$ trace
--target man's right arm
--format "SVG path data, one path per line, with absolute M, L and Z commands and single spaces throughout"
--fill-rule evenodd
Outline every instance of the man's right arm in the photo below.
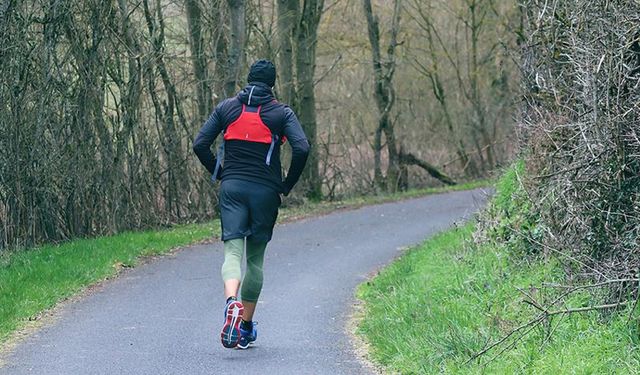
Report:
M 193 150 L 200 161 L 211 174 L 214 174 L 216 163 L 216 158 L 212 152 L 211 147 L 217 136 L 223 131 L 224 122 L 221 117 L 221 107 L 224 102 L 223 102 L 218 105 L 209 118 L 203 125 L 193 144 Z

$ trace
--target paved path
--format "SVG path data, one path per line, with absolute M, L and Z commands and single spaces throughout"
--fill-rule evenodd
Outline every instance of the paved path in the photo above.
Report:
M 270 374 L 365 374 L 369 371 L 357 361 L 344 324 L 352 310 L 355 287 L 373 271 L 389 262 L 404 247 L 411 245 L 468 217 L 484 203 L 486 193 L 476 190 L 450 193 L 344 211 L 278 226 L 267 250 L 265 265 L 265 284 L 255 319 L 259 322 L 259 339 L 254 347 L 245 351 L 223 349 L 219 342 L 223 304 L 219 271 L 222 260 L 221 244 L 194 246 L 127 272 L 117 279 L 107 282 L 87 297 L 64 307 L 53 324 L 41 329 L 21 343 L 5 360 L 0 375 L 41 374 L 79 375 L 98 374 Z

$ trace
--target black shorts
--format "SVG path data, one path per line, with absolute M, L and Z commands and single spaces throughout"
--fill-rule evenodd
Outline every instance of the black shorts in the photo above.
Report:
M 250 240 L 258 242 L 267 242 L 271 240 L 273 230 L 278 214 L 278 209 L 281 203 L 279 194 L 272 188 L 266 185 L 254 182 L 236 179 L 226 179 L 221 183 L 220 194 L 220 201 L 222 236 L 223 241 L 246 237 Z

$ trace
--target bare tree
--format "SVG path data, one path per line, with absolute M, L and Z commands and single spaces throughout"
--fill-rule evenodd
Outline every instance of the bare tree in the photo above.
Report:
M 394 5 L 390 31 L 389 43 L 386 50 L 386 55 L 383 61 L 380 46 L 380 37 L 379 19 L 373 12 L 370 0 L 363 0 L 363 5 L 368 27 L 368 34 L 371 50 L 374 75 L 374 95 L 379 114 L 378 125 L 375 130 L 374 153 L 374 179 L 379 189 L 395 191 L 399 180 L 399 157 L 393 123 L 390 117 L 395 100 L 395 92 L 392 82 L 396 67 L 395 51 L 398 44 L 397 39 L 400 23 L 401 0 L 394 0 Z M 389 162 L 385 181 L 381 172 L 382 137 L 383 133 L 386 140 Z
M 231 32 L 230 33 L 230 42 L 228 46 L 227 55 L 226 75 L 224 87 L 225 96 L 230 97 L 236 93 L 240 69 L 244 48 L 246 28 L 245 23 L 245 0 L 227 0 L 230 13 Z
M 181 216 L 181 208 L 176 201 L 178 196 L 183 189 L 185 181 L 180 178 L 184 164 L 180 157 L 183 153 L 182 145 L 177 131 L 176 116 L 180 125 L 186 128 L 186 120 L 183 114 L 182 105 L 175 86 L 167 68 L 164 55 L 165 33 L 164 17 L 160 0 L 156 0 L 153 14 L 148 0 L 143 0 L 144 13 L 153 48 L 153 62 L 163 84 L 167 98 L 161 102 L 156 93 L 155 81 L 156 71 L 148 70 L 148 81 L 149 91 L 157 111 L 161 118 L 162 127 L 158 127 L 158 131 L 163 139 L 163 145 L 168 164 L 166 171 L 167 177 L 167 191 L 165 203 L 168 211 L 175 211 Z
M 295 0 L 278 0 L 278 17 L 280 53 L 279 64 L 280 83 L 283 97 L 296 111 L 311 146 L 311 150 L 302 179 L 306 196 L 319 199 L 322 195 L 322 181 L 319 175 L 319 166 L 317 142 L 317 129 L 315 87 L 316 53 L 318 34 L 318 29 L 324 6 L 324 0 Z
M 315 198 L 322 197 L 321 186 L 321 179 L 319 175 L 318 162 L 316 108 L 315 91 L 316 52 L 317 42 L 317 32 L 324 5 L 324 0 L 305 0 L 303 4 L 300 18 L 297 28 L 296 73 L 297 84 L 295 104 L 299 118 L 309 141 L 311 148 L 303 178 L 307 185 L 307 196 Z
M 299 12 L 300 0 L 278 0 L 277 4 L 278 8 L 278 29 L 279 51 L 278 58 L 279 94 L 284 102 L 294 106 L 295 93 L 294 72 L 294 63 L 293 40 L 296 33 L 296 23 Z
M 483 144 L 482 148 L 477 145 L 478 151 L 485 148 L 485 152 L 479 152 L 481 158 L 486 154 L 486 165 L 487 169 L 491 169 L 495 164 L 495 160 L 493 150 L 493 140 L 490 135 L 493 131 L 488 128 L 485 112 L 486 112 L 479 81 L 480 68 L 481 63 L 478 48 L 480 35 L 483 27 L 486 27 L 485 19 L 489 11 L 488 0 L 465 0 L 469 16 L 464 22 L 470 34 L 470 40 L 471 56 L 468 69 L 468 75 L 470 88 L 468 96 L 473 108 L 472 124 L 474 132 L 479 133 Z
M 509 88 L 501 61 L 504 59 L 499 48 L 502 42 L 500 38 L 489 26 L 498 23 L 497 17 L 506 17 L 493 0 L 464 0 L 458 3 L 430 0 L 429 2 L 413 1 L 411 17 L 424 37 L 426 44 L 426 61 L 421 49 L 414 59 L 417 70 L 430 80 L 434 97 L 439 104 L 452 145 L 456 150 L 458 160 L 470 176 L 478 176 L 491 170 L 499 163 L 494 151 L 498 142 L 498 125 L 504 122 L 510 108 Z M 447 90 L 457 92 L 457 97 L 463 100 L 463 110 L 454 117 Z M 444 15 L 453 18 L 447 25 L 437 25 L 433 14 Z M 450 76 L 457 85 L 447 87 L 444 83 Z M 471 144 L 475 151 L 468 151 L 467 143 Z
M 202 33 L 202 12 L 200 0 L 185 0 L 185 4 L 189 30 L 189 42 L 194 75 L 196 81 L 197 103 L 198 112 L 200 121 L 205 121 L 211 111 L 212 101 L 211 90 L 209 86 L 207 63 L 205 52 L 204 39 Z
M 431 85 L 433 94 L 442 111 L 444 119 L 444 123 L 448 132 L 448 139 L 452 144 L 456 151 L 462 171 L 469 170 L 469 174 L 473 176 L 477 176 L 477 169 L 473 160 L 469 158 L 463 139 L 459 133 L 460 131 L 459 126 L 455 126 L 452 118 L 450 106 L 447 95 L 447 91 L 442 81 L 442 73 L 439 67 L 439 57 L 437 54 L 437 47 L 434 40 L 434 33 L 438 32 L 433 22 L 431 13 L 433 9 L 430 2 L 426 4 L 423 1 L 415 0 L 409 13 L 423 31 L 427 45 L 426 57 L 429 60 L 424 64 L 420 58 L 415 58 L 414 61 L 418 71 L 428 79 Z

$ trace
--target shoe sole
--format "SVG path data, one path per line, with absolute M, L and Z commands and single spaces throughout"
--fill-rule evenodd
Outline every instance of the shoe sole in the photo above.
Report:
M 250 342 L 245 346 L 240 345 L 238 342 L 237 346 L 237 350 L 238 349 L 244 350 L 247 349 L 251 346 L 253 346 L 254 342 L 255 341 L 252 341 Z
M 238 344 L 241 338 L 239 326 L 243 316 L 244 308 L 241 302 L 235 301 L 230 304 L 227 310 L 225 323 L 221 332 L 221 343 L 226 348 L 235 348 Z

